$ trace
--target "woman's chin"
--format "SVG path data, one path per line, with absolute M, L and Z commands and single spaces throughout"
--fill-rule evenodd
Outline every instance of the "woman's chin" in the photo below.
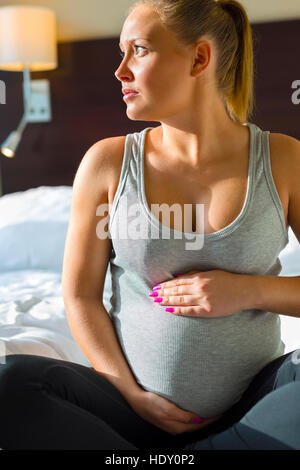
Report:
M 160 120 L 158 116 L 150 112 L 145 112 L 145 110 L 140 110 L 136 109 L 135 110 L 133 106 L 132 109 L 129 105 L 126 110 L 127 117 L 132 120 L 145 121 L 150 121 L 154 122 L 155 121 L 159 122 Z
M 152 116 L 144 112 L 140 112 L 136 110 L 128 108 L 127 107 L 126 113 L 128 118 L 132 120 L 146 121 L 150 121 L 152 120 Z

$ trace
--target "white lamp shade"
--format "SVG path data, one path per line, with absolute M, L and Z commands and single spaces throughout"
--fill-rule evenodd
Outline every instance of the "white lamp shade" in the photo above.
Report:
M 56 26 L 55 13 L 51 10 L 45 7 L 19 6 L 7 6 L 5 7 L 0 7 L 0 69 L 11 71 L 21 71 L 27 68 L 32 71 L 39 71 L 55 69 L 57 65 Z

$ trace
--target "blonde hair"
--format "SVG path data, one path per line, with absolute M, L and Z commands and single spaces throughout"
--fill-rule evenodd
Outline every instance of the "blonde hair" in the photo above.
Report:
M 196 43 L 202 35 L 207 34 L 214 39 L 217 49 L 218 56 L 217 60 L 216 75 L 217 90 L 220 94 L 229 117 L 236 122 L 245 123 L 253 111 L 254 103 L 254 93 L 253 89 L 254 79 L 253 48 L 253 37 L 250 23 L 244 7 L 237 0 L 138 0 L 127 10 L 127 14 L 131 13 L 137 5 L 148 5 L 158 14 L 163 25 L 175 34 L 176 38 L 184 44 L 189 45 Z

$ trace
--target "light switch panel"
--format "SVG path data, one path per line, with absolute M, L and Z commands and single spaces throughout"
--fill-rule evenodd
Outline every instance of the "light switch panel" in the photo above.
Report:
M 30 80 L 30 92 L 28 112 L 27 118 L 27 122 L 48 122 L 52 120 L 51 110 L 50 93 L 49 80 L 42 79 L 40 80 Z

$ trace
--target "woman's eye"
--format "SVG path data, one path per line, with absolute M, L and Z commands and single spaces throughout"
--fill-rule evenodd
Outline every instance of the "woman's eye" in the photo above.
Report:
M 145 47 L 136 45 L 135 47 L 134 45 L 135 48 L 146 49 Z
M 135 44 L 134 48 L 147 49 L 145 47 L 136 45 Z M 125 53 L 121 51 L 119 51 L 120 56 L 123 58 L 124 58 Z

